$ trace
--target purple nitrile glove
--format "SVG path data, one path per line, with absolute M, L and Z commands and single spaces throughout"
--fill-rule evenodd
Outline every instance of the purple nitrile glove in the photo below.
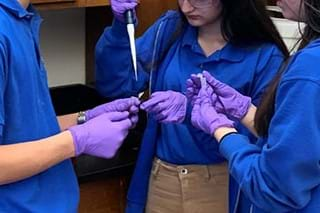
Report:
M 186 82 L 186 96 L 189 101 L 190 101 L 191 105 L 194 105 L 194 103 L 201 88 L 201 84 L 200 80 L 196 75 L 192 74 L 190 80 L 189 78 Z
M 133 10 L 135 16 L 135 9 L 134 9 L 137 5 L 138 4 L 138 0 L 111 0 L 111 5 L 112 11 L 114 15 L 115 18 L 120 21 L 124 23 L 125 21 L 125 12 L 128 10 Z
M 186 95 L 192 106 L 194 105 L 195 101 L 198 97 L 199 92 L 201 88 L 201 83 L 200 79 L 197 75 L 193 74 L 192 74 L 190 79 L 187 80 L 186 84 L 187 86 L 186 91 Z M 214 107 L 217 112 L 219 113 L 223 113 L 224 111 L 224 109 L 219 99 L 218 100 L 216 95 L 213 95 L 212 98 L 212 103 L 214 103 Z M 210 89 L 207 87 L 211 87 L 211 86 L 207 84 L 205 89 Z M 212 88 L 211 91 L 213 91 Z
M 204 70 L 203 75 L 206 79 L 207 83 L 213 88 L 214 92 L 218 97 L 218 99 L 222 105 L 224 110 L 224 113 L 227 115 L 237 119 L 240 120 L 245 116 L 248 111 L 251 104 L 251 98 L 243 95 L 231 87 L 226 84 L 223 83 L 214 78 L 209 72 L 205 71 Z
M 202 130 L 208 134 L 213 135 L 216 130 L 221 127 L 229 127 L 233 129 L 234 125 L 233 121 L 229 120 L 224 114 L 220 113 L 217 112 L 213 106 L 215 105 L 214 100 L 217 101 L 217 97 L 213 92 L 213 91 L 210 87 L 206 87 L 201 89 L 194 104 L 191 115 L 191 121 L 193 125 L 197 128 Z
M 172 91 L 168 90 L 170 91 L 164 91 L 156 92 L 151 95 L 150 99 L 145 102 L 141 104 L 140 108 L 144 110 L 148 113 L 152 113 L 157 121 L 163 123 L 180 123 L 184 121 L 186 113 L 187 105 L 187 98 L 182 94 L 178 92 Z
M 132 116 L 137 114 L 139 110 L 140 101 L 139 99 L 135 97 L 131 97 L 131 98 L 120 99 L 104 104 L 98 106 L 85 112 L 86 118 L 87 121 L 100 115 L 104 113 L 111 112 L 120 112 L 129 111 Z
M 110 158 L 114 156 L 122 144 L 130 129 L 133 125 L 129 118 L 129 112 L 112 112 L 108 113 L 104 113 L 92 119 L 81 125 L 78 125 L 68 128 L 72 135 L 75 148 L 75 155 L 86 154 L 106 158 Z

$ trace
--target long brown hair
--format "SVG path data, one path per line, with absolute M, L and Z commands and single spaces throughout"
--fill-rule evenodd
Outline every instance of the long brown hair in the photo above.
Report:
M 284 63 L 280 69 L 280 71 L 276 77 L 272 81 L 264 94 L 261 102 L 258 108 L 256 113 L 254 122 L 255 124 L 255 128 L 259 136 L 267 137 L 268 133 L 270 122 L 274 113 L 275 99 L 277 89 L 282 76 L 285 71 L 290 59 L 287 59 Z M 305 21 L 306 25 L 304 29 L 301 33 L 301 37 L 297 43 L 299 43 L 298 50 L 302 49 L 306 46 L 312 41 L 320 37 L 320 0 L 302 0 L 300 6 L 300 10 L 299 14 L 304 14 Z M 302 13 L 302 9 L 304 6 L 304 13 Z
M 220 0 L 223 8 L 222 11 L 222 19 L 221 30 L 225 40 L 236 45 L 247 46 L 268 42 L 275 44 L 281 51 L 284 56 L 288 58 L 289 53 L 285 44 L 271 19 L 267 11 L 265 0 Z M 183 33 L 188 23 L 186 18 L 180 9 L 179 10 L 181 18 L 177 24 L 176 29 L 160 56 L 152 67 L 154 69 L 162 62 L 171 46 Z

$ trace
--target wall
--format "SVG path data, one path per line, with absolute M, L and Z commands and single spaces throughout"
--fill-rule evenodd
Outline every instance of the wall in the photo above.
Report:
M 300 37 L 299 27 L 302 30 L 304 25 L 301 23 L 300 22 L 300 26 L 298 22 L 296 22 L 281 18 L 272 18 L 277 28 L 281 35 L 289 50 L 289 51 L 294 52 L 297 47 L 298 46 L 295 46 L 296 43 Z
M 48 74 L 49 85 L 54 86 L 65 85 L 75 83 L 85 83 L 85 9 L 77 9 L 71 9 L 47 11 L 40 11 L 43 21 L 41 30 L 40 41 L 42 55 L 44 59 Z

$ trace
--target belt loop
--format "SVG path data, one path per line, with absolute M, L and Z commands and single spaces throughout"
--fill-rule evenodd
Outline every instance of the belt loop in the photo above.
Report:
M 154 165 L 152 170 L 152 174 L 155 176 L 159 175 L 158 174 L 161 161 L 160 159 L 156 158 L 154 161 Z

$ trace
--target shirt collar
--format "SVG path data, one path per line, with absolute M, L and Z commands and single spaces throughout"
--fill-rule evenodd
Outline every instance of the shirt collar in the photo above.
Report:
M 19 0 L 1 0 L 0 2 L 0 6 L 1 5 L 4 7 L 17 17 L 20 18 L 31 17 L 35 15 L 36 13 L 34 9 L 30 3 L 29 7 L 27 9 L 23 8 L 21 4 L 17 1 Z
M 232 62 L 239 62 L 243 60 L 245 52 L 245 48 L 235 45 L 229 42 L 221 49 L 216 52 L 217 56 L 213 57 L 217 60 L 226 60 Z M 198 45 L 197 38 L 198 33 L 197 28 L 193 27 L 189 25 L 186 30 L 182 40 L 182 47 L 189 46 L 192 48 L 190 49 L 195 49 L 195 45 Z

